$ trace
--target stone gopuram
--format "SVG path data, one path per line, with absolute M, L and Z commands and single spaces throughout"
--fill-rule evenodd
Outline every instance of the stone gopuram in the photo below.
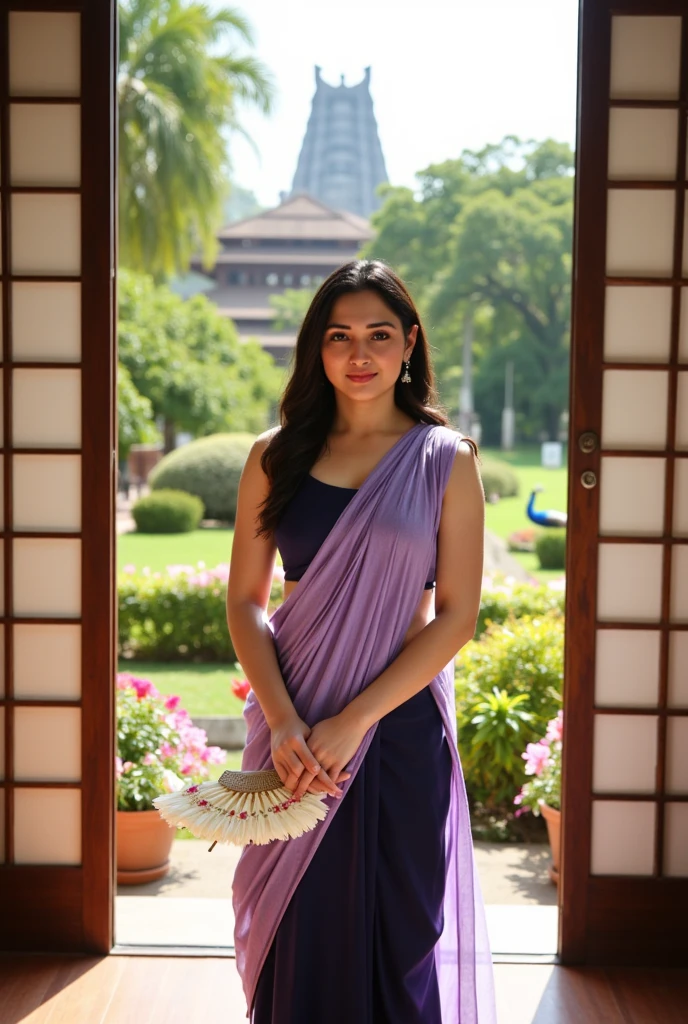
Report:
M 370 67 L 366 67 L 364 79 L 356 85 L 349 87 L 344 84 L 344 75 L 338 87 L 328 84 L 321 78 L 321 67 L 315 67 L 316 90 L 312 102 L 312 108 L 293 181 L 291 195 L 306 193 L 335 209 L 345 210 L 367 218 L 381 205 L 376 192 L 377 186 L 388 181 L 384 158 L 379 138 L 370 89 Z

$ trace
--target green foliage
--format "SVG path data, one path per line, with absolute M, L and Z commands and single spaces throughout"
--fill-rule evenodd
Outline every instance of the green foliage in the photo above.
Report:
M 462 649 L 457 659 L 456 694 L 458 742 L 467 788 L 472 798 L 491 808 L 508 804 L 525 780 L 525 766 L 521 755 L 526 745 L 543 732 L 546 724 L 560 709 L 563 677 L 563 616 L 557 609 L 540 616 L 509 617 L 503 625 L 490 624 L 479 640 L 473 640 Z M 513 698 L 520 696 L 525 699 L 514 703 Z
M 262 431 L 270 425 L 282 378 L 271 357 L 255 342 L 240 343 L 234 324 L 219 313 L 216 307 L 201 295 L 185 301 L 165 286 L 156 286 L 150 276 L 123 271 L 119 275 L 119 318 L 118 341 L 119 358 L 137 392 L 148 400 L 153 415 L 195 436 L 221 431 Z
M 222 219 L 222 206 L 228 192 L 228 163 L 225 134 L 229 128 L 243 133 L 238 116 L 240 107 L 253 106 L 266 113 L 271 109 L 274 89 L 268 71 L 253 55 L 240 53 L 235 44 L 252 46 L 252 31 L 246 18 L 235 8 L 210 9 L 207 4 L 190 0 L 119 0 L 119 68 L 117 94 L 119 110 L 120 252 L 122 265 L 151 272 L 158 278 L 187 270 L 191 258 L 201 245 L 205 268 L 211 266 L 217 249 L 216 231 Z M 226 36 L 232 41 L 228 53 L 219 48 Z
M 133 506 L 131 512 L 139 533 L 155 534 L 160 533 L 180 533 L 189 532 L 197 528 L 203 516 L 204 506 L 200 498 L 183 490 L 159 489 L 138 500 Z
M 512 696 L 495 686 L 490 693 L 484 695 L 464 711 L 461 718 L 461 745 L 463 770 L 469 776 L 472 795 L 490 809 L 502 806 L 513 796 L 523 775 L 523 762 L 519 753 L 524 746 L 523 738 L 529 731 L 534 716 L 524 708 L 529 696 L 523 693 Z
M 544 585 L 535 587 L 527 583 L 516 583 L 511 587 L 496 587 L 482 592 L 479 612 L 474 640 L 480 637 L 491 623 L 497 626 L 506 623 L 510 616 L 518 620 L 528 617 L 540 617 L 551 613 L 563 617 L 565 608 L 565 594 Z
M 199 497 L 204 505 L 206 518 L 233 522 L 235 517 L 239 482 L 242 470 L 255 437 L 249 434 L 233 433 L 211 435 L 191 442 L 165 455 L 149 474 L 148 482 L 153 490 L 172 488 L 182 490 Z
M 219 566 L 213 570 L 200 572 L 152 573 L 146 571 L 131 573 L 122 572 L 118 577 L 118 652 L 120 657 L 142 661 L 233 662 L 237 660 L 228 629 L 226 613 L 227 574 L 228 566 Z M 269 610 L 273 609 L 282 598 L 283 586 L 277 579 L 273 582 Z
M 517 816 L 529 809 L 536 816 L 541 815 L 541 805 L 544 803 L 557 810 L 561 810 L 561 780 L 563 737 L 563 711 L 560 709 L 556 718 L 549 722 L 546 735 L 528 747 L 524 754 L 528 779 L 512 802 L 521 805 L 521 810 L 515 812 Z
M 566 529 L 546 528 L 535 539 L 535 549 L 542 569 L 564 569 L 566 557 Z
M 166 576 L 159 574 L 121 574 L 118 584 L 119 606 L 118 628 L 120 656 L 145 661 L 235 661 L 236 657 L 228 630 L 226 618 L 226 585 L 215 579 L 202 586 L 186 575 Z
M 161 435 L 154 422 L 153 409 L 150 400 L 138 392 L 128 369 L 120 363 L 117 370 L 118 398 L 118 452 L 120 460 L 126 459 L 132 445 L 161 442 Z
M 480 473 L 486 498 L 495 493 L 502 498 L 518 496 L 520 490 L 518 476 L 507 463 L 481 456 Z
M 182 789 L 190 781 L 199 782 L 209 777 L 208 764 L 223 764 L 226 759 L 225 751 L 216 746 L 207 747 L 207 736 L 204 730 L 195 727 L 187 711 L 180 706 L 178 696 L 163 697 L 151 681 L 125 673 L 117 673 L 117 754 L 115 762 L 117 783 L 117 809 L 128 811 L 151 810 L 156 796 Z
M 286 330 L 290 329 L 299 330 L 316 290 L 307 287 L 300 289 L 286 289 L 282 294 L 270 295 L 269 301 L 272 308 L 277 312 L 273 324 L 276 330 Z
M 474 320 L 475 403 L 483 424 L 483 443 L 498 443 L 506 363 L 513 362 L 517 433 L 522 439 L 556 438 L 560 416 L 568 401 L 570 287 L 573 199 L 573 155 L 568 146 L 550 139 L 535 144 L 509 137 L 478 152 L 464 151 L 458 159 L 431 166 L 418 173 L 418 190 L 388 187 L 383 191 L 384 205 L 372 218 L 378 236 L 364 247 L 363 256 L 383 258 L 392 264 L 408 282 L 431 331 L 441 396 L 451 414 L 455 413 L 461 373 L 464 318 Z

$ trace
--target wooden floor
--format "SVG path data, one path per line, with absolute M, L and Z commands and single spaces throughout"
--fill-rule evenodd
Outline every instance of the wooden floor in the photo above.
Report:
M 132 956 L 116 955 L 101 958 L 0 954 L 0 1024 L 201 1024 L 247 1024 L 245 1005 L 234 960 L 223 957 Z M 688 971 L 662 971 L 647 969 L 576 969 L 548 965 L 496 964 L 495 971 L 500 1024 L 686 1024 L 688 1020 Z

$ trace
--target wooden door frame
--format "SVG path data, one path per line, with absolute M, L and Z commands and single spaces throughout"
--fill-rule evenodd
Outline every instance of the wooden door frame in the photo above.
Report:
M 29 3 L 0 0 L 0 105 L 2 129 L 2 178 L 4 423 L 5 603 L 5 773 L 5 863 L 0 866 L 0 899 L 6 923 L 0 934 L 0 949 L 109 953 L 114 942 L 113 897 L 115 878 L 115 771 L 116 575 L 115 571 L 116 417 L 117 386 L 115 274 L 116 262 L 116 140 L 117 10 L 115 0 L 79 0 L 75 3 L 41 0 Z M 82 436 L 80 449 L 82 478 L 81 530 L 75 536 L 80 537 L 82 557 L 81 614 L 74 620 L 81 625 L 81 697 L 71 701 L 15 700 L 13 684 L 12 601 L 12 493 L 11 369 L 17 365 L 56 367 L 64 364 L 48 363 L 14 364 L 11 359 L 11 272 L 9 248 L 11 206 L 9 168 L 9 59 L 8 26 L 10 11 L 81 14 L 81 94 L 78 100 L 51 98 L 39 102 L 81 102 L 81 274 L 82 347 L 80 361 L 66 364 L 81 371 Z M 13 757 L 12 709 L 20 705 L 82 708 L 81 811 L 82 861 L 78 866 L 13 864 Z M 73 782 L 20 783 L 45 788 L 75 787 Z M 31 622 L 72 621 L 52 618 L 30 618 Z M 59 455 L 55 449 L 20 449 Z M 58 190 L 40 186 L 32 190 L 41 194 Z M 40 275 L 40 281 L 74 279 Z M 55 536 L 44 531 L 30 536 Z
M 660 719 L 656 792 L 646 798 L 657 803 L 654 877 L 595 876 L 590 873 L 593 788 L 593 730 L 596 713 L 623 713 L 624 708 L 595 708 L 595 635 L 599 627 L 596 616 L 599 485 L 587 490 L 581 483 L 581 474 L 590 469 L 600 480 L 601 448 L 585 454 L 578 445 L 583 432 L 594 431 L 601 438 L 602 391 L 604 337 L 605 285 L 630 282 L 606 277 L 607 165 L 611 27 L 612 15 L 683 15 L 680 101 L 668 105 L 680 108 L 672 293 L 671 359 L 665 367 L 676 376 L 677 364 L 685 191 L 688 66 L 688 8 L 683 0 L 582 0 L 580 10 L 578 62 L 578 92 L 571 349 L 569 470 L 567 543 L 563 777 L 562 782 L 562 858 L 560 887 L 559 953 L 562 964 L 681 964 L 686 907 L 687 880 L 659 877 L 662 859 L 666 735 L 670 544 L 665 543 L 661 622 L 645 625 L 661 630 L 660 690 L 658 707 L 646 710 Z M 659 543 L 671 536 L 673 435 L 670 429 L 666 451 L 667 481 L 664 534 Z M 669 388 L 668 424 L 675 422 L 676 386 Z M 636 284 L 667 284 L 667 279 L 636 279 Z M 624 794 L 595 794 L 596 798 L 625 799 Z M 615 450 L 614 455 L 637 455 L 637 451 Z M 633 100 L 628 106 L 654 106 Z M 613 188 L 623 188 L 625 183 L 614 181 Z

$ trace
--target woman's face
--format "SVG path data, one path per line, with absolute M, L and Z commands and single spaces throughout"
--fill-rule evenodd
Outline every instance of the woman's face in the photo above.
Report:
M 402 370 L 402 361 L 409 359 L 416 340 L 418 326 L 414 324 L 406 337 L 400 320 L 374 290 L 343 294 L 333 304 L 323 338 L 321 353 L 325 374 L 334 387 L 348 397 L 358 400 L 369 400 L 377 397 L 394 386 Z

